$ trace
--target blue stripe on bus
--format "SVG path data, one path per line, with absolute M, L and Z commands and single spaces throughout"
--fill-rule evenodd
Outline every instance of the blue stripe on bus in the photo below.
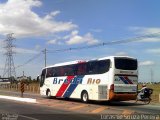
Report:
M 128 84 L 128 81 L 125 79 L 123 78 L 125 77 L 119 76 L 120 79 L 126 84 Z
M 84 75 L 78 75 L 80 76 L 76 76 L 73 81 L 73 83 L 70 83 L 70 85 L 66 91 L 65 92 L 63 96 L 64 97 L 70 97 L 71 95 L 78 85 L 79 84 L 81 84 L 83 79 Z

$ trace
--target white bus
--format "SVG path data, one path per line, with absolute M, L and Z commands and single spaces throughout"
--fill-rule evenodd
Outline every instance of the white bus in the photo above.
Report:
M 108 56 L 110 57 L 99 58 L 101 59 L 82 61 L 84 60 L 79 60 L 63 63 L 56 64 L 52 66 L 49 66 L 43 69 L 39 79 L 40 81 L 40 93 L 41 95 L 45 95 L 48 97 L 52 97 L 73 98 L 80 99 L 84 102 L 88 102 L 88 100 L 105 101 L 113 101 L 111 100 L 120 101 L 136 99 L 137 91 L 138 76 L 137 63 L 137 59 L 131 57 L 125 56 Z

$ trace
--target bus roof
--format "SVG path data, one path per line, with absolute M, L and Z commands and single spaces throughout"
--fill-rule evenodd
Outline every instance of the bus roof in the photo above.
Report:
M 135 59 L 135 58 L 128 56 L 109 56 L 107 57 L 100 58 L 96 59 L 84 60 L 79 60 L 71 61 L 67 62 L 59 63 L 45 67 L 46 68 L 55 67 L 67 65 L 76 64 L 90 61 L 95 61 L 108 59 L 112 59 L 116 57 L 122 58 L 126 58 Z
M 67 62 L 59 63 L 49 66 L 48 66 L 45 68 L 55 67 L 67 65 L 75 64 L 84 62 L 88 62 L 85 60 L 74 60 L 76 61 L 71 61 Z
M 100 58 L 97 60 L 109 59 L 116 58 L 114 57 L 125 58 L 135 59 L 137 59 L 129 56 L 109 56 L 107 57 Z

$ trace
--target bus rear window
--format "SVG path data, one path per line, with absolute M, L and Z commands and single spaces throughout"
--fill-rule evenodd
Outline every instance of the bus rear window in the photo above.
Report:
M 115 67 L 116 69 L 129 70 L 137 70 L 137 60 L 136 59 L 124 58 L 115 58 Z

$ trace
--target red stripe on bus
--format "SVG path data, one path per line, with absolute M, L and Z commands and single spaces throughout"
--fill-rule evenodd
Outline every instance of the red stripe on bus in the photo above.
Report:
M 130 79 L 126 76 L 124 77 L 128 82 L 129 84 L 133 84 L 131 80 L 128 80 Z
M 56 95 L 57 97 L 61 97 L 69 85 L 71 81 L 74 77 L 75 76 L 67 76 L 66 80 L 67 78 L 67 83 L 65 80 L 64 82 L 61 86 Z

